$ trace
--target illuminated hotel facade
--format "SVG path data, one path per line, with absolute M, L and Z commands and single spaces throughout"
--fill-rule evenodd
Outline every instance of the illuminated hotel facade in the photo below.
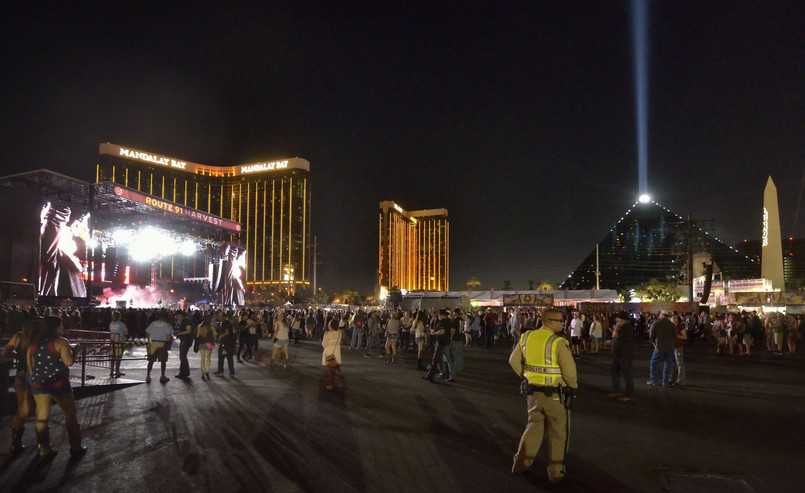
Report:
M 112 182 L 189 208 L 236 222 L 242 226 L 239 233 L 221 228 L 221 238 L 240 244 L 247 251 L 245 288 L 252 291 L 264 286 L 284 287 L 291 290 L 309 285 L 312 270 L 309 253 L 311 193 L 309 178 L 310 164 L 306 159 L 295 158 L 233 166 L 213 166 L 199 164 L 103 142 L 100 146 L 98 164 L 96 170 L 96 182 Z M 188 277 L 203 274 L 184 267 L 181 271 Z M 171 278 L 174 278 L 174 262 L 179 260 L 170 259 Z M 163 271 L 161 278 L 167 277 Z
M 382 201 L 379 208 L 379 255 L 378 284 L 380 292 L 393 288 L 409 291 L 449 291 L 449 230 L 448 211 L 444 209 L 433 209 L 413 211 L 407 211 L 393 201 Z

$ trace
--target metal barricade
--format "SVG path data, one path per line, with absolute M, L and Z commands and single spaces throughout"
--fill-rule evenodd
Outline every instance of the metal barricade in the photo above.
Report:
M 113 361 L 117 358 L 121 361 L 142 361 L 148 359 L 143 357 L 124 357 L 124 350 L 136 342 L 130 341 L 111 341 L 109 332 L 100 331 L 70 330 L 65 332 L 65 336 L 70 341 L 71 345 L 78 344 L 81 349 L 76 361 L 81 363 L 81 387 L 86 386 L 87 374 L 87 367 L 101 368 L 111 371 Z

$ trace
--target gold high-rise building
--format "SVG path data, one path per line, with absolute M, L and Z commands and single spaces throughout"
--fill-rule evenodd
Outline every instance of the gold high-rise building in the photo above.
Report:
M 222 230 L 221 234 L 224 239 L 238 243 L 247 250 L 245 286 L 253 288 L 272 285 L 293 290 L 300 286 L 309 286 L 312 269 L 309 250 L 311 193 L 309 178 L 310 164 L 306 159 L 295 158 L 233 166 L 216 166 L 204 165 L 103 142 L 100 148 L 95 182 L 111 182 L 191 208 L 240 223 L 242 227 L 239 233 Z M 195 274 L 184 268 L 184 274 L 190 278 Z M 175 270 L 171 260 L 171 274 Z
M 449 229 L 448 212 L 445 208 L 413 211 L 407 211 L 393 201 L 384 201 L 380 203 L 379 220 L 379 255 L 378 284 L 380 291 L 396 288 L 409 291 L 449 291 Z

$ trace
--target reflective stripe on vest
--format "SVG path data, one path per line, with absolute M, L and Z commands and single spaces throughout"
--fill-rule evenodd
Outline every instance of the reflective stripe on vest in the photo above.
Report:
M 557 352 L 558 344 L 563 343 L 567 344 L 566 340 L 559 335 L 547 329 L 540 329 L 523 334 L 521 346 L 524 356 L 524 375 L 531 384 L 543 386 L 554 385 L 561 377 L 561 369 L 558 363 Z

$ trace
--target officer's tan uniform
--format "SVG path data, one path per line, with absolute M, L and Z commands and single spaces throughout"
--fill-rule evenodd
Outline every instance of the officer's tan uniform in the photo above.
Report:
M 566 386 L 577 389 L 577 376 L 576 367 L 567 340 L 553 331 L 561 331 L 562 323 L 552 320 L 540 329 L 524 333 L 510 355 L 509 362 L 517 376 L 528 379 L 530 384 L 540 387 L 549 387 Z M 548 398 L 543 392 L 537 391 L 527 397 L 528 423 L 521 438 L 517 452 L 514 456 L 512 473 L 523 473 L 530 467 L 540 448 L 545 430 L 547 430 L 549 463 L 548 472 L 550 480 L 557 482 L 564 476 L 564 461 L 569 415 L 556 392 Z M 548 312 L 558 318 L 562 315 L 557 312 Z

